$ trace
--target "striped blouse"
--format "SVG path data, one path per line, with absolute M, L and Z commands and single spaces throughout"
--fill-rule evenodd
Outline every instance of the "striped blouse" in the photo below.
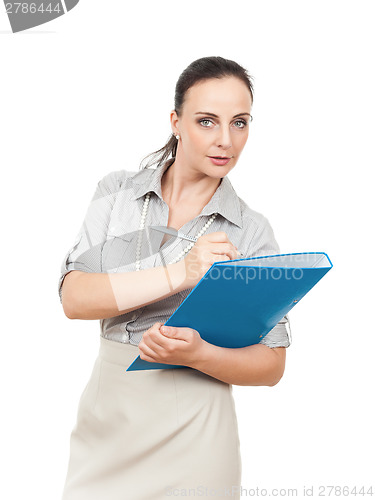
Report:
M 172 162 L 168 161 L 155 168 L 145 168 L 136 172 L 124 170 L 113 171 L 104 176 L 98 183 L 95 192 L 73 245 L 63 259 L 58 286 L 60 300 L 62 304 L 62 285 L 65 275 L 73 270 L 98 273 L 126 272 L 135 271 L 136 249 L 145 193 L 151 192 L 145 226 L 142 230 L 141 269 L 169 264 L 190 242 L 173 236 L 160 247 L 164 234 L 153 230 L 149 230 L 149 226 L 156 225 L 168 226 L 169 207 L 163 199 L 161 189 L 161 179 L 164 172 Z M 181 232 L 191 236 L 196 236 L 212 214 L 217 213 L 217 216 L 204 234 L 219 231 L 224 231 L 232 243 L 247 257 L 276 254 L 281 253 L 268 219 L 248 206 L 236 193 L 229 179 L 225 175 L 212 197 L 198 216 L 188 222 L 181 228 Z M 193 288 L 189 288 L 163 299 L 124 314 L 109 318 L 100 319 L 100 335 L 109 340 L 138 345 L 144 332 L 157 322 L 165 323 Z M 260 342 L 270 347 L 289 347 L 291 343 L 289 319 L 287 314 Z

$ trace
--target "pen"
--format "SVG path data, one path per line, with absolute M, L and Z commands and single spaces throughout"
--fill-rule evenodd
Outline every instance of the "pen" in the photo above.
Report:
M 191 236 L 186 235 L 178 230 L 172 228 L 168 228 L 164 226 L 150 226 L 150 228 L 160 232 L 168 234 L 185 240 L 190 241 L 195 243 L 198 239 Z M 237 250 L 239 255 L 243 256 L 243 253 Z

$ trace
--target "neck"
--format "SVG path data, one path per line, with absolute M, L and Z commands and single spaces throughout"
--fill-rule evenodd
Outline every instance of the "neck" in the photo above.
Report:
M 186 167 L 176 159 L 167 169 L 164 173 L 161 180 L 161 187 L 163 199 L 170 207 L 174 207 L 180 204 L 201 205 L 204 207 L 212 197 L 221 182 L 222 178 L 213 178 L 198 170 Z

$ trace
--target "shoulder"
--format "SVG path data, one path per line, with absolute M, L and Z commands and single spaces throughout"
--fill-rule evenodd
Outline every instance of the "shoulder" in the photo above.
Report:
M 270 227 L 270 223 L 268 219 L 265 215 L 254 209 L 249 207 L 247 203 L 243 199 L 238 196 L 238 200 L 239 200 L 244 229 L 262 230 L 266 227 Z
M 268 219 L 265 215 L 258 211 L 249 207 L 241 198 L 239 198 L 242 214 L 242 218 L 243 226 L 242 230 L 244 237 L 243 247 L 246 252 L 247 256 L 251 257 L 261 255 L 265 255 L 278 254 L 280 251 L 279 246 L 275 238 L 274 231 Z
M 132 180 L 140 171 L 133 171 L 127 170 L 121 169 L 123 170 L 117 170 L 111 171 L 105 175 L 98 181 L 95 194 L 94 195 L 93 200 L 101 197 L 110 195 L 115 194 L 119 191 L 125 186 L 127 182 Z

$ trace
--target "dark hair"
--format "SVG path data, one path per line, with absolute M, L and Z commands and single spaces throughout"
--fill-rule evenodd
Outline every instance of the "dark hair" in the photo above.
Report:
M 186 93 L 194 84 L 213 78 L 221 78 L 229 76 L 235 76 L 245 83 L 249 90 L 253 101 L 253 89 L 252 78 L 244 68 L 234 61 L 217 56 L 203 57 L 192 62 L 181 74 L 176 84 L 174 103 L 176 114 L 180 117 Z M 172 132 L 167 143 L 160 149 L 146 156 L 141 162 L 140 169 L 147 168 L 156 163 L 157 167 L 166 161 L 171 154 L 172 158 L 168 162 L 173 163 L 176 155 L 177 145 L 178 141 Z M 151 159 L 144 168 L 142 166 L 143 160 L 151 156 Z

